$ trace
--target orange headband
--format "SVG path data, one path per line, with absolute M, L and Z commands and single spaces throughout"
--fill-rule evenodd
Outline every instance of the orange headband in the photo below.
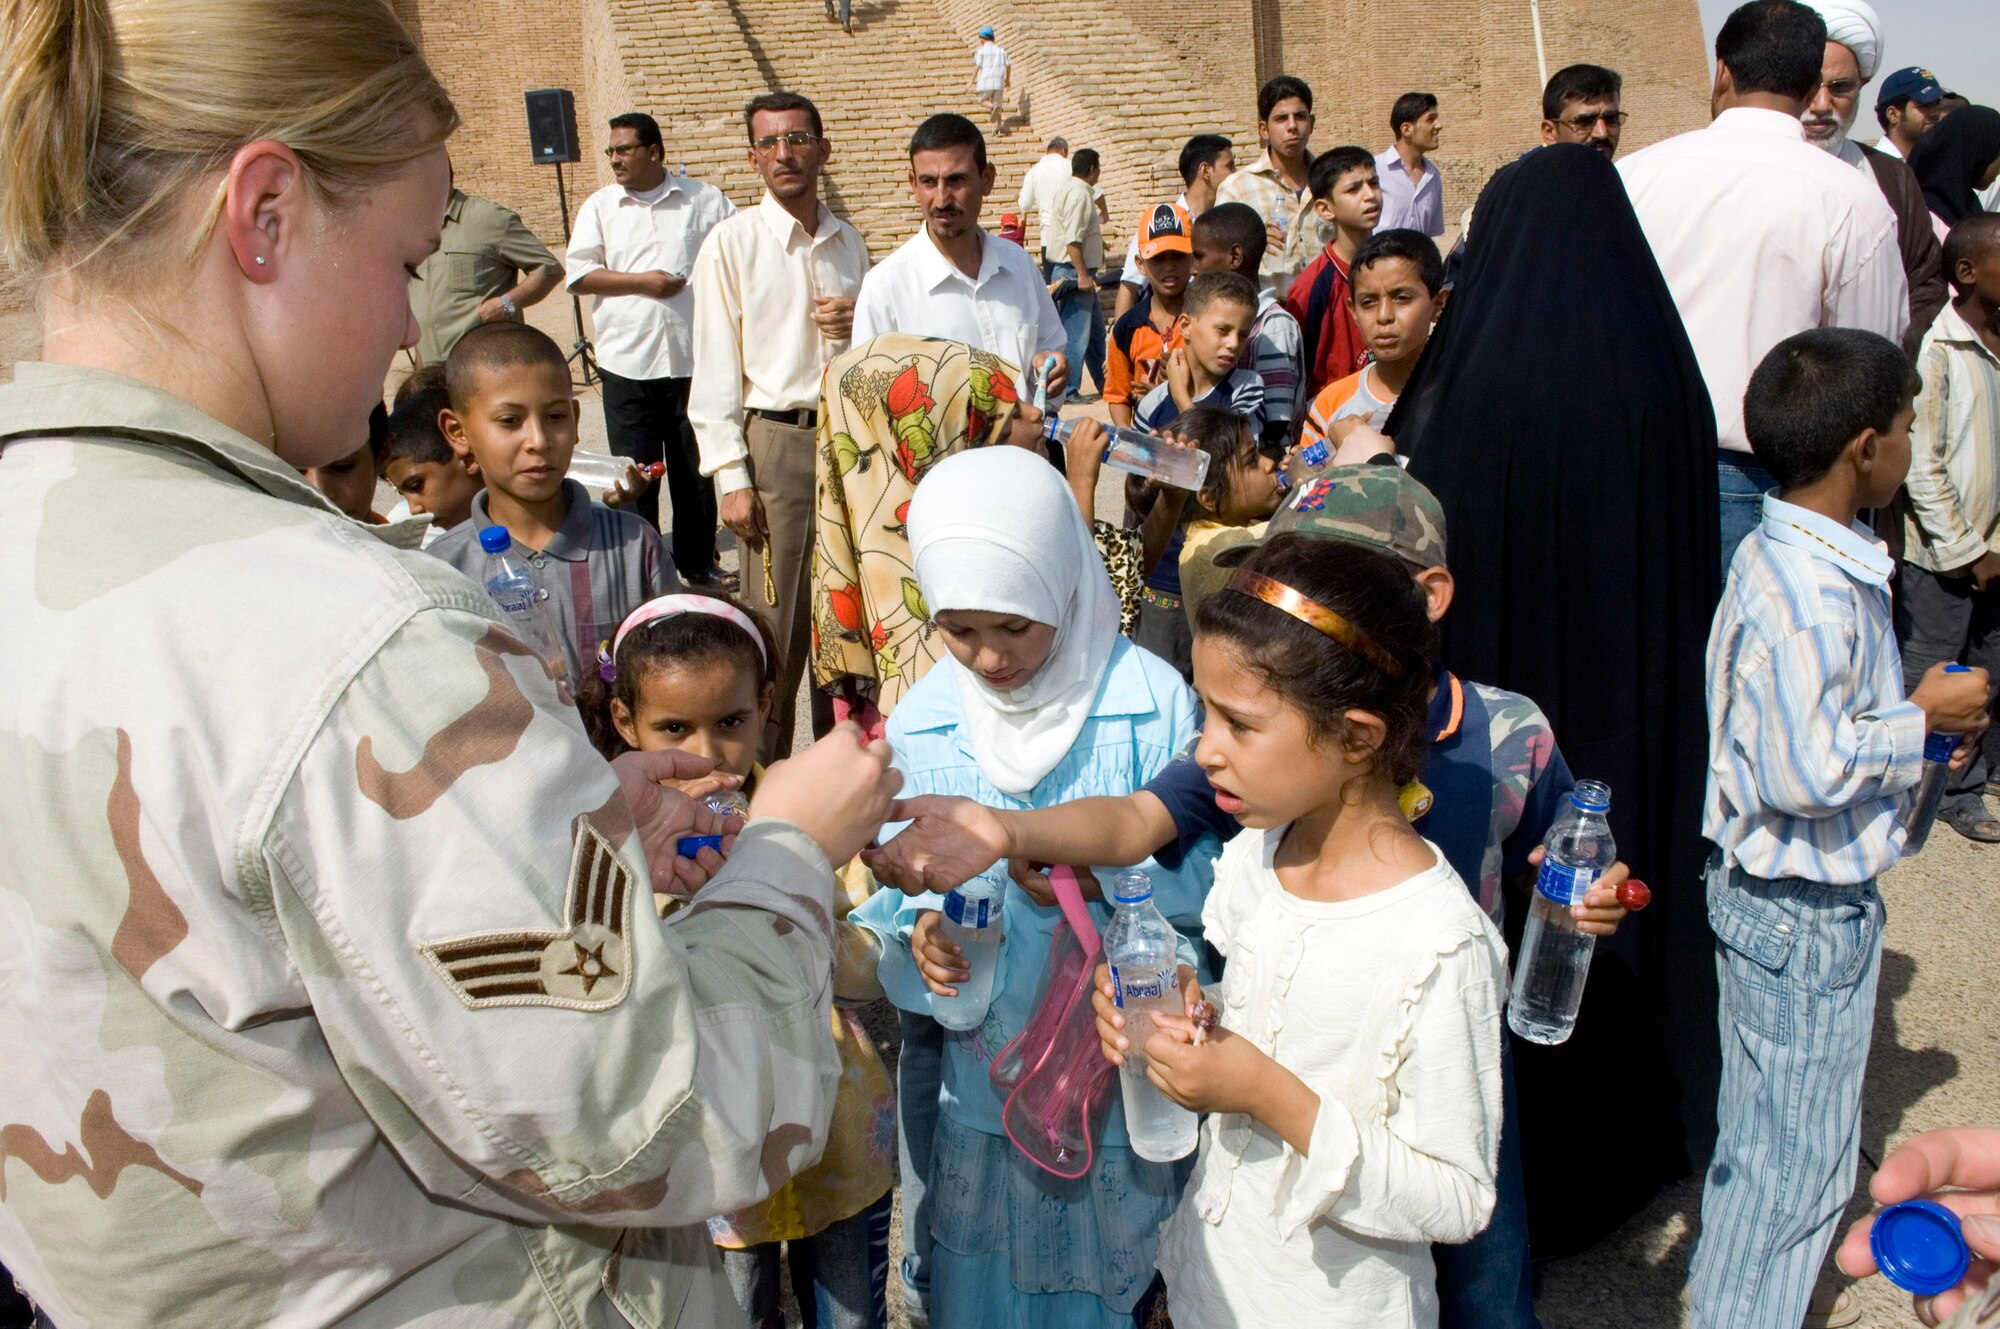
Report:
M 1365 632 L 1345 618 L 1291 587 L 1261 574 L 1245 570 L 1236 572 L 1226 587 L 1275 607 L 1356 652 L 1392 679 L 1401 678 L 1405 672 L 1404 667 Z

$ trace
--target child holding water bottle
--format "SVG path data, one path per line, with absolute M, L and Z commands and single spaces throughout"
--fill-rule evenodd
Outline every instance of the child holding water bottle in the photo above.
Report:
M 1118 635 L 1118 603 L 1088 531 L 1058 472 L 1029 451 L 991 447 L 949 457 L 931 470 L 918 487 L 907 516 L 917 594 L 949 656 L 908 691 L 889 718 L 889 734 L 908 791 L 964 795 L 1008 808 L 1040 807 L 1090 794 L 1127 794 L 1161 769 L 1196 732 L 1193 697 L 1170 667 Z M 928 1207 L 928 1249 L 913 1252 L 927 1276 L 930 1322 L 951 1329 L 1129 1329 L 1132 1309 L 1152 1279 L 1159 1228 L 1177 1203 L 1183 1171 L 1134 1156 L 1117 1103 L 1104 1116 L 1091 1172 L 1072 1182 L 1044 1173 L 1008 1140 L 988 1071 L 995 1056 L 1036 1010 L 1060 912 L 1042 875 L 1025 871 L 958 894 L 952 926 L 962 938 L 983 907 L 1003 935 L 996 945 L 956 946 L 944 934 L 943 898 L 880 892 L 853 915 L 886 941 L 880 975 L 891 1000 L 907 1011 L 938 1015 L 946 1027 L 941 1086 L 902 1085 L 903 1131 L 914 1158 L 929 1157 L 904 1208 Z M 1154 900 L 1184 930 L 1197 926 L 1213 850 L 1198 850 L 1178 871 L 1153 873 Z M 1078 871 L 1100 934 L 1112 918 L 1104 901 L 1112 873 Z M 991 986 L 985 1011 L 952 1010 L 975 984 Z
M 1159 1015 L 1145 1047 L 1151 1081 L 1181 1106 L 1207 1114 L 1196 1173 L 1162 1240 L 1159 1259 L 1177 1329 L 1267 1324 L 1430 1328 L 1437 1320 L 1430 1242 L 1466 1240 L 1484 1226 L 1493 1207 L 1501 1115 L 1501 1014 L 1507 983 L 1501 938 L 1438 848 L 1415 833 L 1397 795 L 1422 766 L 1437 638 L 1421 591 L 1393 556 L 1289 533 L 1269 540 L 1197 612 L 1194 669 L 1208 718 L 1195 757 L 1215 788 L 1217 802 L 1247 828 L 1224 850 L 1204 912 L 1207 938 L 1228 960 L 1217 1023 Z M 1103 992 L 1097 1001 L 1106 1057 L 1120 1064 L 1132 1051 Z
M 890 1075 L 859 1018 L 858 1006 L 882 996 L 875 979 L 876 947 L 871 934 L 844 921 L 836 929 L 832 1035 L 842 1068 L 825 1149 L 819 1161 L 752 1209 L 709 1220 L 732 1289 L 753 1329 L 781 1328 L 780 1253 L 787 1255 L 797 1300 L 812 1305 L 820 1329 L 886 1329 L 886 1271 L 893 1182 L 894 1098 Z M 776 643 L 768 627 L 734 601 L 714 594 L 676 594 L 650 600 L 631 613 L 600 651 L 579 699 L 588 732 L 607 758 L 629 750 L 684 749 L 712 759 L 716 771 L 682 786 L 692 797 L 740 783 L 746 798 L 763 771 L 756 761 L 779 675 Z M 873 882 L 856 867 L 840 875 L 834 906 L 843 916 L 867 897 Z

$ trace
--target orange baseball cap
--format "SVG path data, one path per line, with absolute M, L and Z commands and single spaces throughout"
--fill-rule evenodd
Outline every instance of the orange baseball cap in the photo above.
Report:
M 1138 255 L 1143 260 L 1167 252 L 1192 253 L 1192 220 L 1188 211 L 1177 203 L 1163 202 L 1148 207 L 1134 233 L 1138 236 Z

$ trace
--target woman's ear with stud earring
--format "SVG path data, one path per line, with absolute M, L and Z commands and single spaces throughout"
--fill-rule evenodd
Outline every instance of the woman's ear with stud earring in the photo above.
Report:
M 266 265 L 266 257 L 262 255 L 254 256 L 254 262 L 260 266 Z

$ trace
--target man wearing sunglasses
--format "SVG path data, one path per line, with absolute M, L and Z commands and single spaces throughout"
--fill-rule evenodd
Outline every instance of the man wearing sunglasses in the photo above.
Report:
M 1921 187 L 1909 167 L 1898 157 L 1857 143 L 1849 136 L 1858 113 L 1861 88 L 1876 74 L 1882 48 L 1881 20 L 1866 0 L 1807 0 L 1826 22 L 1828 34 L 1820 84 L 1802 119 L 1805 141 L 1842 159 L 1877 184 L 1896 215 L 1901 258 L 1909 288 L 1911 321 L 1901 341 L 1905 351 L 1914 355 L 1927 329 L 1948 298 L 1940 247 Z
M 821 376 L 832 359 L 849 348 L 855 303 L 869 260 L 862 236 L 820 201 L 820 178 L 833 150 L 815 104 L 799 94 L 779 91 L 756 96 L 745 108 L 749 164 L 765 184 L 759 204 L 724 221 L 709 235 L 694 266 L 694 343 L 702 373 L 692 387 L 688 412 L 699 446 L 701 472 L 714 479 L 722 518 L 742 543 L 742 589 L 749 603 L 770 613 L 780 649 L 775 701 L 760 752 L 765 763 L 791 755 L 795 723 L 795 702 L 810 640 L 809 575 L 815 516 L 814 454 Z M 832 727 L 832 708 L 825 692 L 811 690 L 811 720 L 816 737 Z
M 1627 114 L 1621 110 L 1622 78 L 1616 71 L 1596 65 L 1576 64 L 1560 70 L 1550 78 L 1544 90 L 1541 140 L 1544 146 L 1561 142 L 1579 143 L 1593 148 L 1608 158 L 1615 156 Z

